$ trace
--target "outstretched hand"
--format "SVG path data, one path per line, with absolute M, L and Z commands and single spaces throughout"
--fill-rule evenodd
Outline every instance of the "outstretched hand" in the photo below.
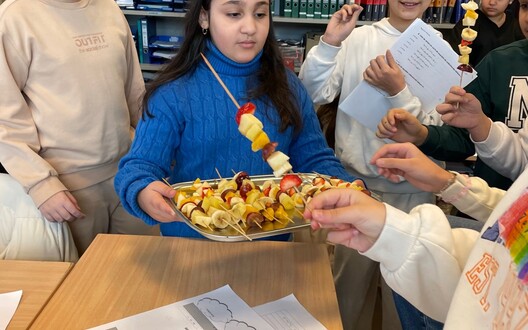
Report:
M 329 189 L 315 196 L 307 205 L 304 212 L 304 218 L 312 220 L 311 225 L 314 230 L 321 228 L 325 228 L 329 229 L 327 237 L 328 241 L 355 249 L 361 252 L 368 250 L 375 242 L 379 236 L 385 223 L 386 212 L 384 204 L 375 200 L 362 192 L 354 189 Z
M 491 125 L 491 121 L 483 112 L 480 102 L 475 96 L 467 92 L 462 88 L 458 86 L 452 86 L 445 97 L 445 102 L 436 107 L 437 112 L 441 115 L 441 119 L 446 123 L 452 126 L 467 129 L 470 133 L 472 138 L 476 141 L 481 141 L 487 138 Z
M 403 109 L 392 109 L 387 112 L 378 125 L 377 128 L 376 136 L 380 138 L 387 138 L 397 142 L 409 142 L 419 146 L 424 142 L 428 134 L 428 130 L 414 115 Z
M 347 38 L 355 27 L 359 18 L 359 15 L 363 9 L 362 7 L 356 4 L 345 4 L 341 9 L 337 11 L 333 14 L 328 24 L 323 37 L 324 42 L 337 47 L 341 46 L 341 42 Z
M 391 96 L 393 96 L 401 92 L 406 86 L 405 78 L 399 66 L 388 49 L 385 56 L 381 55 L 370 61 L 370 64 L 364 72 L 363 77 L 368 83 L 386 92 Z
M 138 196 L 138 203 L 142 210 L 156 220 L 162 222 L 172 222 L 177 220 L 175 211 L 172 208 L 163 197 L 171 199 L 175 196 L 176 192 L 175 190 L 160 181 L 155 181 L 151 183 L 140 192 Z
M 72 194 L 68 191 L 60 191 L 52 196 L 41 205 L 39 209 L 42 214 L 48 221 L 53 222 L 69 222 L 85 217 L 80 208 L 76 200 Z
M 436 164 L 420 151 L 417 147 L 410 143 L 400 143 L 396 144 L 387 144 L 381 147 L 373 156 L 370 163 L 378 167 L 378 173 L 393 182 L 400 182 L 404 178 L 420 190 L 437 193 L 441 191 L 446 184 L 453 176 L 453 174 L 445 170 Z

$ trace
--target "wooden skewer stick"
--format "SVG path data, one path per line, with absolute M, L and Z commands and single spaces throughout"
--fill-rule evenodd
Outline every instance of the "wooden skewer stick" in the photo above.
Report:
M 230 223 L 226 220 L 224 220 L 229 226 L 242 235 L 247 239 L 250 241 L 252 241 L 252 238 L 250 237 L 246 234 L 245 233 L 242 229 L 239 229 L 232 224 Z
M 462 86 L 463 76 L 464 72 L 465 71 L 461 70 L 460 79 L 459 85 Z M 457 110 L 459 107 L 459 102 L 457 102 L 456 107 Z
M 228 95 L 237 108 L 238 109 L 241 107 L 228 89 L 215 70 L 207 59 L 203 53 L 200 53 L 204 61 L 220 84 Z
M 215 167 L 215 170 L 217 174 L 220 179 L 223 179 L 218 169 Z
M 222 219 L 226 224 L 242 235 L 247 239 L 250 241 L 252 241 L 252 239 L 248 236 L 247 235 L 241 227 L 240 229 L 236 227 L 228 221 L 224 219 Z M 234 217 L 234 216 L 231 211 L 222 206 L 222 208 L 232 216 Z M 238 223 L 237 224 L 239 227 Z
M 294 209 L 303 217 L 304 217 L 303 213 L 299 210 L 296 208 Z
M 287 217 L 288 221 L 292 223 L 295 223 L 293 219 L 289 217 Z
M 162 181 L 166 184 L 173 189 L 176 189 L 164 178 L 162 178 Z
M 232 211 L 232 210 L 226 208 L 225 206 L 221 205 L 219 206 L 223 209 L 235 219 L 238 218 L 235 215 Z M 237 221 L 236 224 L 239 228 L 242 232 L 243 230 L 243 229 Z

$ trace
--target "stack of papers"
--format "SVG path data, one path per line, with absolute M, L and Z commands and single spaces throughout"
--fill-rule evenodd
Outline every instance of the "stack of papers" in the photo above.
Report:
M 168 305 L 93 328 L 90 330 L 105 330 L 109 329 L 132 330 L 155 329 L 159 330 L 168 329 L 204 330 L 223 329 L 234 329 L 241 330 L 248 329 L 271 330 L 275 329 L 306 330 L 322 330 L 327 329 L 311 315 L 305 309 L 292 294 L 279 300 L 252 308 L 243 301 L 227 284 L 220 288 L 198 296 Z

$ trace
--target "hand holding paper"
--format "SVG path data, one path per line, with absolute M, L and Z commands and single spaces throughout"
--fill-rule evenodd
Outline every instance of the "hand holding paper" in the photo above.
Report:
M 457 68 L 458 64 L 458 56 L 446 42 L 436 34 L 435 30 L 418 18 L 411 24 L 390 49 L 391 53 L 404 75 L 405 81 L 411 93 L 421 101 L 423 111 L 428 112 L 434 111 L 436 105 L 442 103 L 446 94 L 452 86 L 459 85 L 460 81 L 460 72 Z M 378 124 L 386 113 L 392 107 L 387 98 L 388 94 L 372 86 L 366 81 L 362 81 L 344 101 L 339 105 L 339 109 L 351 116 L 374 133 Z M 477 72 L 463 74 L 462 86 L 464 87 L 477 77 Z

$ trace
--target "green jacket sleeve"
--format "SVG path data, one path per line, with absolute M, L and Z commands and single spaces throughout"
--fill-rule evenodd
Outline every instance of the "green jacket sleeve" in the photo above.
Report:
M 442 161 L 462 161 L 475 153 L 475 147 L 469 136 L 467 130 L 447 125 L 439 126 L 429 125 L 431 126 L 426 126 L 428 130 L 428 135 L 426 141 L 418 148 L 427 155 Z

